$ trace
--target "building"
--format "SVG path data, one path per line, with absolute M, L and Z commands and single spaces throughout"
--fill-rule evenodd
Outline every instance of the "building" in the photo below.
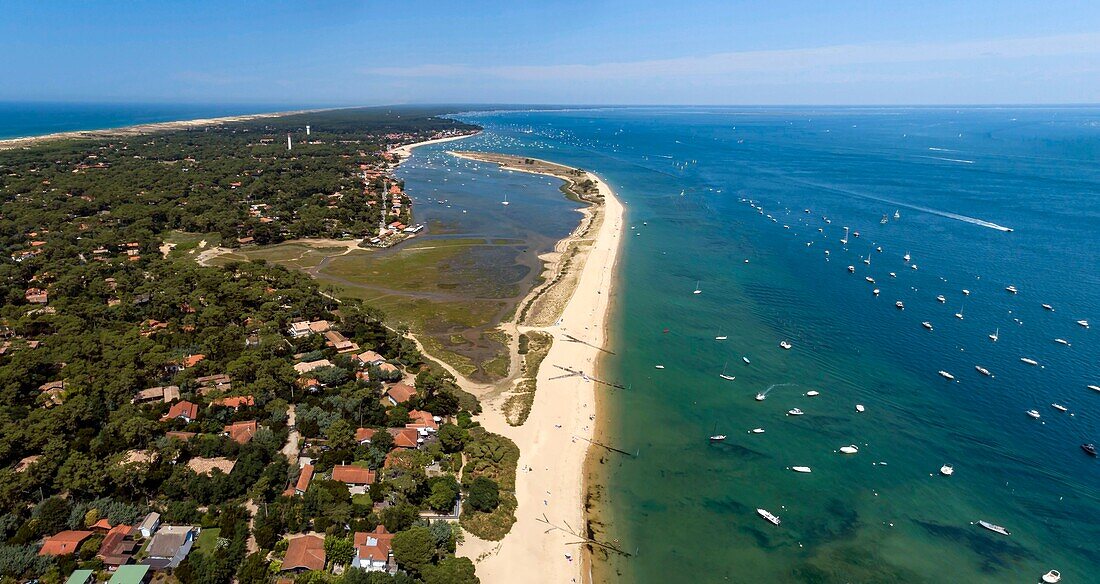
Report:
M 308 489 L 314 473 L 314 466 L 310 464 L 305 464 L 302 468 L 294 488 L 294 493 L 298 495 L 304 495 Z
M 142 521 L 137 528 L 143 538 L 149 538 L 156 532 L 160 525 L 160 515 L 156 512 L 150 512 Z
M 311 372 L 315 370 L 333 366 L 333 365 L 328 359 L 315 360 L 317 361 L 302 362 L 295 364 L 294 368 L 297 373 L 301 375 Z
M 327 332 L 331 328 L 331 324 L 326 320 L 321 320 L 317 321 L 300 321 L 291 323 L 288 329 L 288 333 L 291 338 L 300 338 L 314 334 Z
M 299 572 L 324 569 L 326 558 L 324 548 L 324 538 L 316 535 L 304 535 L 290 538 L 282 565 L 282 570 Z
M 406 402 L 417 393 L 415 388 L 404 383 L 398 383 L 388 388 L 383 399 L 391 405 L 398 405 Z
M 356 429 L 356 439 L 357 443 L 361 444 L 369 444 L 377 431 L 377 430 L 370 428 L 361 427 Z
M 65 584 L 89 584 L 95 582 L 94 571 L 85 569 L 83 570 L 77 570 L 73 572 L 65 582 Z
M 363 367 L 378 366 L 385 362 L 385 358 L 379 354 L 372 350 L 369 350 L 356 355 L 356 359 Z
M 358 494 L 366 492 L 367 487 L 375 482 L 376 478 L 375 472 L 369 469 L 363 467 L 351 465 L 337 465 L 333 467 L 332 476 L 332 480 L 345 483 L 349 487 L 349 491 L 353 494 Z
M 254 437 L 258 429 L 257 420 L 238 422 L 224 426 L 223 432 L 233 440 L 239 444 L 246 444 Z
M 173 404 L 166 415 L 160 421 L 168 421 L 177 418 L 181 419 L 188 423 L 193 422 L 198 416 L 198 405 L 188 401 L 180 401 Z
M 369 571 L 384 571 L 392 573 L 396 570 L 396 564 L 393 559 L 391 548 L 393 534 L 388 533 L 384 526 L 380 525 L 372 532 L 355 532 L 353 542 L 355 549 L 355 556 L 353 560 L 353 567 L 359 568 Z
M 101 559 L 106 567 L 112 569 L 129 563 L 132 557 L 139 547 L 132 535 L 137 529 L 126 525 L 119 525 L 110 529 L 101 544 L 97 557 Z
M 330 330 L 324 333 L 327 345 L 333 348 L 339 353 L 358 352 L 359 346 L 345 337 L 339 332 L 334 330 Z
M 93 531 L 79 530 L 67 530 L 46 538 L 38 553 L 39 556 L 60 556 L 73 554 L 77 552 L 81 544 L 88 538 L 93 535 Z
M 388 428 L 388 432 L 392 435 L 394 446 L 398 448 L 414 449 L 418 447 L 423 440 L 418 429 L 414 428 Z
M 162 526 L 151 538 L 145 550 L 147 556 L 142 563 L 156 570 L 162 570 L 168 568 L 177 568 L 190 551 L 201 529 L 195 526 Z
M 149 576 L 150 566 L 146 565 L 127 565 L 119 567 L 109 581 L 108 584 L 141 584 L 149 581 Z
M 140 391 L 136 393 L 132 401 L 133 403 L 138 404 L 156 401 L 160 401 L 167 404 L 180 398 L 180 387 L 173 385 L 168 386 L 160 386 L 148 388 Z
M 246 395 L 242 396 L 237 396 L 220 398 L 213 401 L 213 405 L 232 408 L 238 410 L 242 407 L 251 407 L 255 405 L 254 397 L 250 395 Z

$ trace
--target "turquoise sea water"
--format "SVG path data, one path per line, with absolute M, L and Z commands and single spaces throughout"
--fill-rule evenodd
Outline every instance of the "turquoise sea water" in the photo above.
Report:
M 635 555 L 596 569 L 607 580 L 641 582 L 1033 582 L 1049 569 L 1059 569 L 1065 582 L 1100 582 L 1100 463 L 1079 449 L 1081 442 L 1100 442 L 1100 394 L 1086 388 L 1100 380 L 1100 109 L 653 108 L 579 111 L 482 113 L 459 116 L 487 127 L 487 133 L 461 147 L 520 153 L 597 171 L 616 189 L 626 206 L 628 230 L 619 271 L 611 349 L 602 373 L 630 388 L 606 394 L 609 441 L 639 457 L 607 459 L 602 506 L 612 536 Z M 754 514 L 759 506 L 780 515 L 783 526 L 775 528 Z M 1008 538 L 973 525 L 980 518 L 1008 528 Z M 715 427 L 730 438 L 716 446 L 706 440 Z M 861 234 L 842 245 L 844 225 Z M 938 476 L 944 463 L 954 464 L 954 477 Z M 854 456 L 836 452 L 849 443 L 860 447 Z M 787 470 L 794 465 L 811 466 L 811 475 Z M 975 364 L 988 368 L 994 377 L 979 376 Z M 939 377 L 940 369 L 954 374 L 957 383 Z M 735 381 L 718 378 L 724 367 Z M 769 389 L 766 402 L 752 398 Z
M 99 104 L 32 102 L 0 102 L 0 139 L 36 136 L 59 132 L 106 129 L 150 123 L 247 114 L 271 111 L 282 111 L 293 108 L 267 108 L 247 105 L 177 104 Z

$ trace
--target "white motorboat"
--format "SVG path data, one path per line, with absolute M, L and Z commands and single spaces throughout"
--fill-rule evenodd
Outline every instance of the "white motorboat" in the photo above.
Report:
M 656 370 L 657 369 L 661 369 L 661 370 L 665 369 L 665 366 L 663 365 L 655 365 Z
M 911 256 L 909 252 L 907 251 L 903 257 L 903 259 L 905 262 L 909 262 L 911 258 Z
M 880 293 L 880 289 L 876 288 L 872 290 L 873 295 L 878 296 Z
M 904 306 L 903 302 L 899 300 L 895 302 L 895 306 L 900 310 L 904 310 Z
M 788 415 L 793 416 L 799 416 L 804 414 L 805 413 L 801 410 L 797 408 L 794 408 L 788 411 Z
M 901 216 L 899 210 L 896 210 L 893 216 L 894 221 L 895 220 L 899 220 Z
M 1055 570 L 1050 570 L 1040 578 L 1044 584 L 1058 584 L 1061 580 L 1061 576 L 1059 571 Z
M 979 373 L 985 376 L 992 376 L 989 370 L 981 366 L 976 365 L 975 368 Z
M 856 268 L 852 265 L 848 265 L 847 269 L 850 273 L 854 273 L 855 269 Z
M 964 309 L 960 308 L 960 311 L 956 313 L 955 314 L 954 316 L 959 319 L 961 320 L 964 318 L 963 314 L 963 310 Z
M 697 282 L 697 284 L 693 292 L 693 294 L 697 294 L 695 295 L 701 294 L 701 290 L 699 286 L 699 282 Z
M 792 471 L 800 473 L 811 473 L 812 471 L 810 467 L 804 466 L 794 466 L 790 467 Z
M 719 341 L 723 341 L 727 340 L 728 336 L 723 335 L 721 336 L 717 336 L 716 335 L 715 340 Z
M 915 264 L 910 265 L 910 267 L 911 269 L 916 270 L 918 269 L 918 266 Z
M 951 374 L 943 370 L 941 370 L 937 373 L 941 376 L 948 380 L 955 380 L 955 377 Z
M 1069 409 L 1065 406 L 1057 403 L 1052 403 L 1051 405 L 1053 408 L 1062 412 L 1067 412 L 1068 410 Z
M 967 289 L 963 289 L 962 291 L 964 295 L 968 296 L 970 295 L 970 291 Z
M 979 520 L 978 523 L 980 526 L 986 529 L 1002 535 L 1008 536 L 1011 534 L 1003 527 L 987 522 L 983 520 Z
M 1034 366 L 1038 365 L 1038 362 L 1033 359 L 1025 357 L 1020 357 L 1020 361 L 1026 364 Z
M 1040 414 L 1036 409 L 1026 410 L 1026 414 L 1031 417 L 1035 419 L 1039 419 L 1041 416 Z
M 1054 342 L 1067 346 L 1070 346 L 1070 343 L 1064 339 L 1060 338 L 1056 338 L 1055 337 Z
M 736 379 L 736 377 L 735 376 L 731 376 L 724 373 L 720 374 L 720 378 L 730 381 L 732 381 Z
M 988 336 L 993 342 L 997 342 L 999 338 L 999 329 L 1000 328 L 996 329 L 995 333 L 988 335 Z
M 745 364 L 749 364 L 751 363 L 748 357 L 747 356 L 743 356 L 742 359 Z
M 504 195 L 504 199 L 501 203 L 502 205 L 507 206 L 510 204 L 508 200 L 507 199 L 507 194 Z
M 947 302 L 946 301 L 945 297 L 942 295 L 938 295 L 936 298 L 938 302 L 943 303 Z
M 866 407 L 861 404 L 856 404 L 855 406 L 855 410 L 860 413 L 864 412 Z
M 779 343 L 779 346 L 785 350 L 788 350 L 792 348 L 792 344 L 785 340 Z
M 754 399 L 757 401 L 764 401 L 766 398 L 766 394 L 762 392 L 761 393 L 757 393 Z
M 727 436 L 719 434 L 720 435 L 713 435 L 708 438 L 712 442 L 717 442 L 726 440 Z
M 1093 391 L 1100 392 L 1100 386 L 1096 385 L 1090 385 L 1092 384 L 1086 386 Z
M 894 278 L 896 278 L 897 277 L 895 272 L 889 272 L 889 277 Z
M 871 276 L 866 276 L 865 279 L 868 283 L 870 283 L 874 284 L 875 282 L 874 278 L 870 277 Z
M 750 431 L 750 433 L 759 434 L 763 433 L 766 431 L 762 428 L 755 428 Z
M 809 390 L 811 391 L 807 391 L 805 395 L 809 397 L 815 397 L 820 395 L 820 392 L 816 390 Z
M 1054 308 L 1049 304 L 1043 303 L 1042 306 L 1045 310 L 1050 311 L 1054 311 Z
M 1009 285 L 1004 289 L 1008 292 L 1012 294 L 1017 294 L 1018 292 L 1017 288 L 1013 285 Z
M 858 447 L 854 445 L 849 445 L 847 446 L 843 446 L 838 450 L 842 453 L 849 454 L 854 454 L 858 452 Z
M 1089 324 L 1087 320 L 1082 319 L 1077 321 L 1076 320 L 1077 324 L 1085 328 L 1089 328 Z
M 923 327 L 932 332 L 933 328 L 933 327 L 931 323 L 927 321 L 925 321 L 921 323 Z
M 762 508 L 758 508 L 757 511 L 758 515 L 768 521 L 774 525 L 779 526 L 781 522 L 779 517 Z
M 946 464 L 940 467 L 940 474 L 944 476 L 951 476 L 954 471 L 953 466 L 949 464 Z

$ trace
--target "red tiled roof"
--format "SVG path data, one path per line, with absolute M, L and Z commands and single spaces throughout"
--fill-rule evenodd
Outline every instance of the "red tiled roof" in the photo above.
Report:
M 398 383 L 387 390 L 386 395 L 398 403 L 403 403 L 416 394 L 415 388 L 403 383 Z
M 216 399 L 213 403 L 215 405 L 234 408 L 234 409 L 238 409 L 243 406 L 252 406 L 256 404 L 252 395 L 246 395 L 244 396 L 240 396 L 228 397 Z
M 201 354 L 195 354 L 187 357 L 183 362 L 185 367 L 193 367 L 205 359 L 205 355 Z
M 375 473 L 367 468 L 351 465 L 338 465 L 333 468 L 332 475 L 332 480 L 355 485 L 368 485 L 375 483 Z
M 249 421 L 238 422 L 225 426 L 223 430 L 233 440 L 240 444 L 247 444 L 254 436 L 258 428 L 257 421 L 253 420 Z
M 371 560 L 379 562 L 384 562 L 388 560 L 391 549 L 392 540 L 394 536 L 387 531 L 384 526 L 380 525 L 372 532 L 355 532 L 353 542 L 357 552 L 357 556 L 362 560 Z
M 305 535 L 290 539 L 282 565 L 283 570 L 303 569 L 310 570 L 322 570 L 325 566 L 324 538 L 316 535 Z
M 308 490 L 310 484 L 314 473 L 314 466 L 308 464 L 303 466 L 295 486 L 294 490 L 303 493 Z
M 422 427 L 427 428 L 438 429 L 438 423 L 434 420 L 434 416 L 429 412 L 418 410 L 411 410 L 408 414 L 411 420 L 410 424 L 406 424 L 406 428 L 418 428 Z
M 387 429 L 394 439 L 394 446 L 404 448 L 416 448 L 418 445 L 419 432 L 413 428 L 391 428 Z
M 39 551 L 38 555 L 43 556 L 49 555 L 56 556 L 72 554 L 78 550 L 81 543 L 94 533 L 90 531 L 79 530 L 81 531 L 62 531 L 46 539 L 42 547 Z
M 191 420 L 197 419 L 198 413 L 198 407 L 196 404 L 186 401 L 181 401 L 173 404 L 166 415 L 162 419 L 163 422 L 174 418 L 185 417 Z
M 365 441 L 370 441 L 373 437 L 376 432 L 375 429 L 361 427 L 356 430 L 356 441 L 361 443 Z

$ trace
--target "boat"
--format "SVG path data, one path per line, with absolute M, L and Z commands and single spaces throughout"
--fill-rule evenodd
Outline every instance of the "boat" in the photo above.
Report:
M 1026 414 L 1031 417 L 1035 419 L 1040 419 L 1041 415 L 1040 414 L 1037 410 L 1033 409 L 1026 411 Z
M 751 430 L 750 429 L 750 433 L 759 434 L 763 433 L 766 431 L 762 428 L 755 428 Z
M 779 343 L 779 346 L 785 350 L 788 350 L 792 348 L 792 344 L 785 340 L 784 340 Z
M 1043 303 L 1042 306 L 1045 310 L 1050 311 L 1054 311 L 1054 308 L 1049 304 Z
M 1093 457 L 1097 457 L 1097 451 L 1095 445 L 1091 443 L 1087 443 L 1081 445 L 1082 450 Z
M 507 199 L 507 194 L 504 195 L 504 199 L 501 203 L 502 205 L 507 206 L 510 204 L 508 200 Z
M 1089 328 L 1089 324 L 1087 320 L 1082 319 L 1077 321 L 1076 320 L 1077 324 L 1085 328 Z
M 880 289 L 876 288 L 872 290 L 873 295 L 878 296 L 880 293 Z
M 900 310 L 904 310 L 904 305 L 902 301 L 897 301 L 895 304 L 896 308 L 897 308 Z
M 811 473 L 812 471 L 810 467 L 804 466 L 794 466 L 790 467 L 792 471 L 800 473 Z
M 855 269 L 854 265 L 849 265 L 847 268 L 847 269 L 850 273 L 854 273 Z
M 1056 338 L 1055 337 L 1054 342 L 1067 346 L 1070 346 L 1070 343 L 1064 339 L 1060 338 Z
M 1038 365 L 1038 362 L 1033 359 L 1028 358 L 1024 357 L 1020 357 L 1020 361 L 1026 364 L 1034 366 Z
M 743 356 L 742 359 L 745 364 L 750 364 L 751 362 L 747 356 Z
M 986 529 L 1002 535 L 1008 536 L 1011 534 L 1003 527 L 987 522 L 983 520 L 979 520 L 978 523 L 980 526 Z
M 994 333 L 987 336 L 994 342 L 997 342 L 999 338 L 999 328 L 998 327 Z
M 905 262 L 909 262 L 911 258 L 911 256 L 909 252 L 907 251 L 903 257 L 903 259 Z
M 910 267 L 911 269 L 916 270 L 918 269 L 918 266 L 915 264 L 910 265 Z
M 987 376 L 991 376 L 991 374 L 988 369 L 985 368 L 981 366 L 976 365 L 975 368 L 980 374 Z
M 880 253 L 882 252 L 882 248 L 883 247 L 879 246 L 877 247 L 876 248 L 876 252 Z
M 762 392 L 758 393 L 757 393 L 754 399 L 757 401 L 764 401 L 766 398 L 766 394 Z
M 899 220 L 901 216 L 899 210 L 896 210 L 893 216 L 894 220 Z
M 657 369 L 661 369 L 661 370 L 665 369 L 665 366 L 663 365 L 655 365 L 656 370 Z
M 1013 285 L 1010 285 L 1005 288 L 1005 290 L 1013 294 L 1017 294 L 1018 292 L 1017 288 Z
M 759 516 L 763 518 L 768 521 L 774 525 L 779 526 L 781 522 L 780 518 L 766 510 L 761 508 L 756 509 Z
M 788 415 L 795 416 L 799 416 L 804 414 L 805 413 L 801 410 L 797 408 L 794 408 L 788 411 Z
M 728 361 L 724 365 L 722 373 L 718 376 L 723 379 L 731 381 L 735 380 L 735 376 L 731 376 L 726 373 L 726 366 L 728 365 Z
M 941 370 L 937 373 L 941 376 L 948 380 L 954 380 L 955 378 L 953 375 L 943 370 Z
M 870 265 L 871 261 L 870 259 L 870 255 L 867 256 L 867 257 L 862 260 L 865 265 Z
M 693 294 L 701 294 L 701 290 L 699 287 L 699 283 L 697 280 L 697 284 L 694 291 L 693 290 Z
M 839 449 L 840 453 L 850 454 L 854 454 L 858 452 L 858 447 L 854 445 L 847 445 L 849 446 L 844 446 Z
M 880 222 L 880 224 L 887 224 L 888 222 L 888 216 L 884 214 L 881 219 Z
M 921 323 L 923 327 L 932 332 L 933 328 L 933 327 L 931 323 L 927 321 L 925 321 Z
M 951 476 L 954 471 L 953 466 L 949 464 L 946 464 L 942 466 L 941 465 L 940 474 L 944 476 Z
M 895 272 L 890 272 L 889 275 L 891 278 L 895 278 L 897 277 Z
M 938 302 L 943 303 L 947 302 L 946 301 L 945 297 L 942 295 L 938 295 L 936 298 Z
M 727 438 L 726 435 L 712 435 L 709 437 L 709 441 L 714 442 L 718 442 L 723 441 Z
M 960 308 L 960 311 L 956 313 L 955 314 L 954 316 L 959 319 L 962 320 L 963 318 L 963 308 Z
M 723 341 L 727 340 L 728 336 L 722 335 L 721 336 L 717 336 L 716 335 L 715 340 L 719 341 Z
M 1087 385 L 1088 388 L 1094 391 L 1099 392 L 1100 392 L 1100 386 L 1096 385 Z
M 1065 406 L 1057 403 L 1052 403 L 1051 406 L 1055 409 L 1065 413 L 1069 409 Z
M 816 390 L 811 390 L 805 393 L 805 395 L 809 397 L 815 397 L 821 394 L 820 393 L 820 392 Z
M 1060 572 L 1056 570 L 1050 570 L 1040 578 L 1044 584 L 1057 584 L 1060 582 L 1061 578 Z
M 857 238 L 860 237 L 860 233 L 858 231 L 854 231 L 853 233 L 852 231 L 852 235 Z
M 874 284 L 875 282 L 874 278 L 870 277 L 871 276 L 866 276 L 865 279 L 868 283 L 870 283 Z
M 856 404 L 855 406 L 855 410 L 860 413 L 864 412 L 866 407 L 861 404 Z

